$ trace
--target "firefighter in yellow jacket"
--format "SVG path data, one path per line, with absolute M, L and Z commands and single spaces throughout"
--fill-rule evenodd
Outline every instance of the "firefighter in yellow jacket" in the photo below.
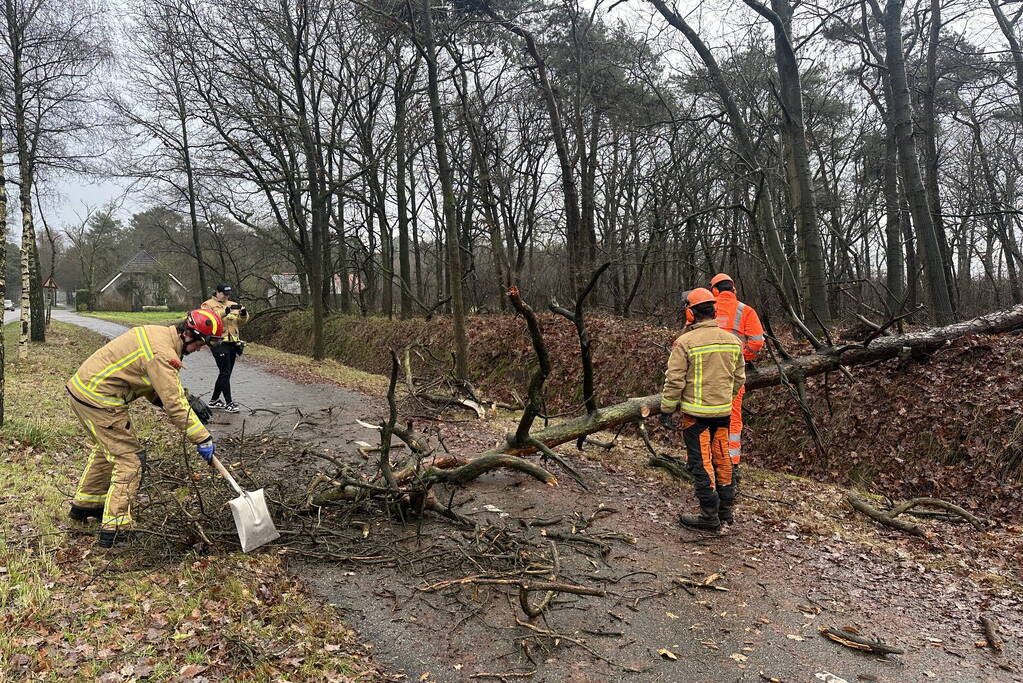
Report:
M 70 518 L 77 522 L 87 522 L 90 517 L 101 519 L 100 546 L 109 548 L 118 540 L 126 540 L 132 521 L 131 510 L 140 481 L 146 454 L 131 428 L 128 404 L 140 397 L 162 407 L 172 422 L 196 445 L 198 453 L 209 463 L 214 453 L 213 439 L 200 419 L 206 406 L 191 403 L 179 379 L 182 358 L 208 344 L 216 344 L 223 334 L 224 324 L 217 314 L 204 310 L 193 310 L 182 322 L 170 327 L 150 325 L 133 328 L 108 343 L 90 356 L 67 383 L 71 408 L 91 436 L 94 444 L 71 505 Z
M 696 496 L 700 505 L 700 515 L 680 515 L 683 526 L 704 530 L 718 530 L 722 522 L 731 523 L 735 499 L 734 475 L 737 469 L 728 454 L 728 432 L 733 400 L 745 382 L 745 370 L 741 345 L 733 334 L 720 329 L 715 318 L 715 298 L 709 290 L 698 287 L 685 295 L 687 321 L 691 323 L 674 342 L 667 365 L 661 400 L 661 424 L 670 429 L 673 425 L 675 412 L 681 411 L 684 442 L 687 450 L 689 472 L 693 475 Z
M 225 284 L 219 284 L 213 297 L 202 303 L 201 308 L 212 311 L 219 315 L 224 322 L 225 330 L 223 341 L 211 349 L 219 372 L 209 404 L 210 408 L 222 409 L 230 413 L 239 413 L 239 405 L 233 401 L 231 386 L 231 377 L 237 357 L 242 354 L 244 346 L 239 334 L 239 327 L 248 320 L 248 312 L 244 306 L 231 299 L 233 293 L 232 286 Z

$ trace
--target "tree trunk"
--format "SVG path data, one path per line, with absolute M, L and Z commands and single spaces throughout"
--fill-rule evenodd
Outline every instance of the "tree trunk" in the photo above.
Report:
M 2 130 L 0 128 L 0 306 L 6 297 L 7 287 L 6 281 L 7 265 L 8 206 L 5 166 L 3 161 L 5 152 Z M 2 320 L 6 310 L 0 310 L 0 426 L 4 425 L 5 407 L 5 345 Z
M 925 59 L 926 73 L 926 83 L 920 97 L 921 107 L 920 125 L 924 149 L 924 178 L 933 222 L 941 250 L 942 260 L 950 301 L 954 311 L 956 307 L 957 295 L 952 270 L 952 260 L 941 209 L 939 181 L 939 164 L 937 138 L 937 123 L 935 109 L 936 92 L 939 77 L 937 71 L 937 57 L 940 40 L 940 31 L 943 24 L 941 16 L 941 0 L 930 0 L 931 23 L 928 34 L 927 50 Z
M 469 380 L 468 347 L 465 326 L 465 314 L 460 247 L 452 173 L 447 152 L 445 122 L 440 100 L 440 91 L 437 49 L 431 12 L 431 0 L 423 0 L 425 38 L 426 42 L 425 49 L 428 72 L 428 86 L 429 102 L 433 124 L 433 134 L 442 191 L 444 224 L 447 247 L 447 259 L 450 276 L 451 303 L 455 344 L 455 374 L 458 379 Z
M 174 84 L 177 106 L 182 138 L 182 159 L 186 177 L 187 197 L 190 224 L 194 253 L 196 261 L 201 297 L 211 296 L 212 292 L 207 279 L 197 215 L 197 206 L 189 136 L 187 124 L 187 113 L 184 96 L 176 70 L 174 76 Z
M 886 280 L 888 309 L 891 314 L 899 314 L 904 303 L 906 272 L 902 242 L 901 209 L 899 193 L 898 162 L 897 142 L 893 123 L 890 116 L 886 116 L 885 158 L 883 169 L 884 176 L 883 181 L 885 203 L 886 271 Z M 890 112 L 890 88 L 885 77 L 885 90 Z
M 901 26 L 903 0 L 889 0 L 882 18 L 885 33 L 886 63 L 891 80 L 893 97 L 893 116 L 899 151 L 899 159 L 905 190 L 922 252 L 925 278 L 934 317 L 939 324 L 950 324 L 955 318 L 948 290 L 938 233 L 932 217 L 926 191 L 921 175 L 916 147 L 913 137 L 913 116 L 905 64 Z
M 394 92 L 395 108 L 394 119 L 396 178 L 396 197 L 399 243 L 398 247 L 400 287 L 400 319 L 407 319 L 413 316 L 413 302 L 411 296 L 411 268 L 409 242 L 409 216 L 406 180 L 407 162 L 407 107 L 408 89 L 405 82 L 406 76 L 404 71 L 399 71 Z M 406 78 L 410 81 L 414 78 L 414 74 Z
M 782 293 L 788 308 L 798 313 L 802 311 L 798 282 L 789 261 L 785 255 L 774 213 L 775 205 L 771 179 L 758 161 L 756 151 L 746 123 L 733 96 L 729 85 L 714 55 L 699 36 L 683 18 L 667 6 L 664 0 L 649 0 L 669 23 L 683 34 L 698 53 L 707 68 L 713 89 L 720 99 L 737 144 L 737 151 L 744 167 L 754 177 L 754 184 L 759 180 L 759 198 L 755 229 L 759 228 L 761 240 L 767 259 L 769 275 Z
M 878 338 L 865 347 L 859 345 L 839 348 L 825 347 L 815 352 L 772 367 L 761 365 L 762 371 L 748 374 L 745 384 L 747 391 L 778 385 L 782 380 L 782 373 L 791 382 L 797 382 L 804 378 L 838 370 L 840 366 L 853 366 L 897 357 L 907 348 L 914 353 L 928 353 L 939 349 L 952 340 L 971 334 L 998 334 L 1023 328 L 1023 305 L 959 323 L 896 336 Z M 620 403 L 601 408 L 592 413 L 568 420 L 531 433 L 530 440 L 551 447 L 577 440 L 581 437 L 660 413 L 660 393 L 648 396 L 632 398 Z M 505 454 L 520 455 L 536 452 L 537 448 L 532 445 L 518 446 L 509 434 L 509 446 L 497 449 Z
M 45 342 L 45 323 L 42 292 L 31 200 L 31 194 L 34 172 L 33 145 L 27 129 L 24 74 L 22 61 L 23 49 L 17 11 L 11 0 L 7 0 L 6 8 L 12 63 L 15 129 L 20 179 L 20 198 L 23 227 L 23 239 L 21 257 L 23 291 L 22 296 L 22 334 L 26 339 L 19 339 L 19 358 L 27 358 L 27 345 L 29 334 L 32 341 Z
M 818 225 L 816 201 L 804 120 L 801 80 L 798 63 L 791 40 L 792 9 L 789 0 L 771 0 L 771 10 L 756 0 L 745 0 L 747 4 L 771 22 L 774 31 L 775 57 L 781 87 L 779 95 L 783 111 L 782 128 L 789 157 L 789 169 L 792 181 L 789 185 L 791 207 L 796 221 L 800 254 L 802 258 L 804 278 L 804 291 L 811 311 L 825 326 L 829 326 L 831 322 L 824 254 Z

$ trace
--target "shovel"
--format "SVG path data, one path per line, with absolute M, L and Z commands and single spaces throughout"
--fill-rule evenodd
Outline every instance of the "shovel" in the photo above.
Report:
M 243 552 L 248 552 L 280 537 L 269 514 L 266 504 L 263 489 L 249 492 L 242 489 L 216 456 L 212 456 L 212 464 L 224 479 L 226 479 L 232 488 L 239 496 L 229 502 L 232 511 Z

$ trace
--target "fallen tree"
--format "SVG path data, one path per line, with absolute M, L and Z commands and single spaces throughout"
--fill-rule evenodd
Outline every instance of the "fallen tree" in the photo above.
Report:
M 1023 304 L 1014 307 L 951 325 L 898 335 L 874 337 L 858 344 L 824 345 L 809 354 L 777 362 L 773 367 L 763 367 L 747 375 L 746 388 L 750 391 L 780 384 L 784 378 L 795 384 L 808 377 L 841 370 L 848 367 L 895 358 L 903 355 L 914 356 L 932 352 L 954 340 L 968 335 L 1003 333 L 1023 328 Z M 598 409 L 591 413 L 555 424 L 531 433 L 527 444 L 510 433 L 505 447 L 493 451 L 524 456 L 537 451 L 536 442 L 550 448 L 579 439 L 593 433 L 614 428 L 625 423 L 640 420 L 660 412 L 660 393 L 634 398 Z
M 526 322 L 538 361 L 529 386 L 528 399 L 516 430 L 505 435 L 505 442 L 465 462 L 444 464 L 455 469 L 435 465 L 417 471 L 420 476 L 434 483 L 449 482 L 463 485 L 487 471 L 499 468 L 518 469 L 546 483 L 553 483 L 554 477 L 541 468 L 530 469 L 524 461 L 506 456 L 521 456 L 537 453 L 557 463 L 571 476 L 585 486 L 577 473 L 552 448 L 572 441 L 583 444 L 587 435 L 641 421 L 660 412 L 660 394 L 631 398 L 534 431 L 532 427 L 536 417 L 541 413 L 543 383 L 550 371 L 549 357 L 535 315 L 521 299 L 518 290 L 513 288 L 508 293 L 510 302 Z M 1023 304 L 1015 307 L 951 325 L 899 335 L 883 336 L 890 323 L 879 327 L 863 342 L 841 345 L 819 344 L 814 352 L 798 357 L 787 356 L 774 362 L 774 367 L 764 367 L 747 375 L 746 388 L 750 391 L 783 383 L 800 384 L 808 377 L 834 371 L 843 371 L 848 367 L 904 356 L 920 355 L 935 351 L 953 340 L 969 335 L 1001 333 L 1023 328 Z M 420 462 L 432 454 L 425 446 L 426 438 L 410 429 L 394 424 L 394 409 L 392 405 L 391 423 L 395 435 L 407 444 Z M 652 466 L 664 466 L 653 452 Z

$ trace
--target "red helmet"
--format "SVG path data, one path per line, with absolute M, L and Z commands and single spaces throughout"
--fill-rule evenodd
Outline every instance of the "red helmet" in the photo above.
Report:
M 222 338 L 224 329 L 224 325 L 222 320 L 218 314 L 212 311 L 203 309 L 195 309 L 188 313 L 185 320 L 187 327 L 192 330 L 208 344 L 214 344 L 219 343 Z

